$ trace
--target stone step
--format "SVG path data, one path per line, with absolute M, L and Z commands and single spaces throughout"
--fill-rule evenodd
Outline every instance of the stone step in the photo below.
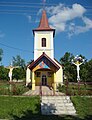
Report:
M 64 102 L 72 102 L 70 100 L 64 99 L 52 99 L 48 98 L 50 99 L 47 98 L 43 99 L 42 97 L 42 100 L 46 100 L 50 101 L 48 100 L 52 101 L 56 101 L 61 102 L 59 101 Z
M 53 115 L 51 114 L 56 115 L 62 114 L 69 115 L 76 115 L 76 111 L 74 107 L 72 102 L 71 101 L 69 96 L 42 96 L 41 108 L 42 114 L 49 115 Z
M 68 111 L 68 114 L 71 115 L 76 115 L 76 111 Z
M 68 96 L 42 96 L 42 98 L 52 98 L 53 99 L 55 98 L 58 99 L 56 98 L 60 99 L 58 98 L 63 99 L 70 99 L 70 97 Z

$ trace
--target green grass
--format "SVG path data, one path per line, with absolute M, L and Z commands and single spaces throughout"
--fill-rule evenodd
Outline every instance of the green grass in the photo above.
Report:
M 30 111 L 35 114 L 39 112 L 40 106 L 39 107 L 40 104 L 39 97 L 10 97 L 12 96 L 8 97 L 0 96 L 0 119 L 5 118 L 9 118 L 9 119 L 13 117 L 14 116 L 20 117 L 19 118 L 23 116 L 26 111 Z
M 40 98 L 38 97 L 13 97 L 9 96 L 11 97 L 0 96 L 0 119 L 18 120 L 90 120 L 92 116 L 92 98 L 82 97 L 73 97 L 75 96 L 71 97 L 71 98 L 76 108 L 78 116 L 68 116 L 70 115 L 66 116 L 65 115 L 59 116 L 55 116 L 53 115 L 49 116 L 41 115 L 40 106 Z
M 80 97 L 78 96 L 74 97 L 75 96 L 71 97 L 71 101 L 72 100 L 77 111 L 78 116 L 81 118 L 85 118 L 87 116 L 91 116 L 92 114 L 92 97 Z

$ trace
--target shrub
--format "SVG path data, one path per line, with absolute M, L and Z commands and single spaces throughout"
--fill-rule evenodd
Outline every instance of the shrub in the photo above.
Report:
M 57 87 L 58 91 L 60 92 L 64 92 L 64 94 L 66 90 L 66 86 L 64 85 L 59 84 Z
M 0 95 L 21 95 L 25 92 L 29 90 L 29 88 L 27 88 L 24 84 L 16 83 L 9 84 L 8 82 L 7 86 L 4 82 L 4 85 L 0 86 Z

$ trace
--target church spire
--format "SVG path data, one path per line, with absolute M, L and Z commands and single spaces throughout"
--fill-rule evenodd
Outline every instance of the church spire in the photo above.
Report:
M 48 20 L 46 14 L 46 12 L 47 11 L 43 10 L 42 15 L 42 17 L 40 21 L 39 27 L 36 29 L 40 30 L 43 29 L 45 30 L 48 29 L 46 30 L 50 29 L 51 30 L 50 26 L 49 25 Z
M 42 16 L 40 20 L 40 22 L 38 28 L 34 29 L 33 32 L 34 34 L 34 31 L 53 31 L 55 34 L 55 29 L 50 28 L 48 21 L 47 14 L 46 16 L 46 11 L 44 9 L 42 12 Z

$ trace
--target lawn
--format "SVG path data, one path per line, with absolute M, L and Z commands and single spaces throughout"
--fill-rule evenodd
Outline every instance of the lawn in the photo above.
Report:
M 40 109 L 40 103 L 39 99 L 40 101 L 39 97 L 18 97 L 6 96 L 8 97 L 4 96 L 0 96 L 0 119 L 5 118 L 11 119 L 12 118 L 16 116 L 17 117 L 21 118 L 25 113 L 29 111 L 33 114 L 38 114 L 38 113 Z
M 71 99 L 72 100 L 77 111 L 77 113 L 80 119 L 81 118 L 85 118 L 87 116 L 91 116 L 92 118 L 92 97 L 84 97 L 76 96 L 72 96 Z
M 3 118 L 11 120 L 90 120 L 92 116 L 92 98 L 84 97 L 74 97 L 76 96 L 71 97 L 72 100 L 76 108 L 77 112 L 78 115 L 76 116 L 47 116 L 41 115 L 40 106 L 40 97 L 11 97 L 13 96 L 8 97 L 0 96 L 0 119 L 4 119 Z

